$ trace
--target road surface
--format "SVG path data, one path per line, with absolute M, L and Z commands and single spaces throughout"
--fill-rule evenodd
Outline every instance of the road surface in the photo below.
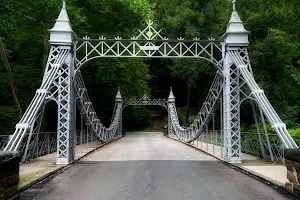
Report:
M 24 200 L 117 200 L 210 200 L 253 200 L 257 199 L 270 200 L 292 199 L 263 183 L 225 165 L 219 161 L 191 147 L 164 137 L 161 133 L 130 133 L 125 137 L 106 146 L 98 150 L 66 169 L 61 173 L 44 182 L 37 185 L 24 192 L 20 195 L 19 199 Z

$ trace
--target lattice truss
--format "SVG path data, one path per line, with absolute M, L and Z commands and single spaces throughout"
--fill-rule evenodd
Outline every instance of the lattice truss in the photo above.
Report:
M 142 23 L 147 27 L 141 30 L 136 28 L 134 31 L 137 35 L 132 37 L 129 39 L 123 39 L 119 36 L 112 39 L 108 39 L 102 36 L 97 39 L 90 39 L 89 37 L 85 37 L 82 39 L 78 39 L 77 47 L 76 51 L 77 51 L 76 63 L 79 68 L 84 64 L 90 60 L 101 57 L 166 57 L 173 58 L 171 57 L 202 58 L 212 62 L 220 69 L 222 68 L 222 50 L 219 41 L 217 41 L 213 38 L 209 38 L 208 40 L 201 40 L 200 38 L 196 37 L 191 40 L 186 40 L 181 37 L 176 40 L 171 40 L 164 36 L 165 31 L 164 29 L 156 30 L 154 27 L 154 22 L 150 21 Z
M 92 132 L 93 134 L 97 136 L 99 140 L 106 142 L 107 142 L 111 141 L 114 137 L 116 137 L 120 136 L 122 129 L 120 128 L 120 124 L 122 120 L 122 112 L 123 102 L 122 100 L 118 101 L 116 100 L 115 106 L 110 126 L 107 128 L 102 124 L 95 111 L 93 107 L 93 105 L 89 98 L 86 87 L 85 86 L 80 72 L 79 71 L 76 75 L 75 80 L 75 89 L 77 93 L 78 103 L 80 109 L 82 114 L 83 114 L 86 124 Z
M 71 48 L 70 47 L 52 46 L 50 51 L 48 60 L 41 87 L 37 91 L 33 99 L 19 123 L 16 125 L 16 129 L 14 133 L 4 149 L 4 151 L 20 151 L 23 156 L 23 161 L 36 157 L 32 154 L 42 155 L 43 149 L 34 150 L 37 148 L 44 148 L 42 140 L 40 140 L 39 132 L 42 120 L 45 105 L 48 101 L 53 100 L 58 104 L 58 118 L 57 149 L 58 159 L 64 159 L 66 158 L 71 161 L 74 157 L 74 134 L 70 134 L 76 131 L 75 128 L 75 122 L 73 112 L 76 101 L 76 94 L 78 98 L 78 104 L 83 114 L 87 125 L 93 133 L 97 136 L 99 140 L 108 141 L 115 137 L 116 133 L 120 133 L 120 119 L 122 115 L 122 101 L 117 103 L 114 112 L 113 120 L 111 125 L 109 128 L 105 128 L 98 118 L 88 97 L 86 91 L 80 72 L 78 71 L 73 87 L 73 81 L 70 74 L 73 72 Z M 74 86 L 75 91 L 71 90 Z
M 235 66 L 237 66 L 239 73 L 240 80 L 243 81 L 239 84 L 242 98 L 250 99 L 255 102 L 255 106 L 256 104 L 262 112 L 260 115 L 260 120 L 264 120 L 262 113 L 264 114 L 272 126 L 273 129 L 276 133 L 280 139 L 284 148 L 297 148 L 297 145 L 288 132 L 285 125 L 279 117 L 264 93 L 264 91 L 259 87 L 254 78 L 251 68 L 249 56 L 246 48 L 238 48 L 228 51 L 231 57 Z
M 220 101 L 220 98 L 222 93 L 223 79 L 222 75 L 218 72 L 217 72 L 212 85 L 209 91 L 209 93 L 199 112 L 197 116 L 189 127 L 185 128 L 180 125 L 176 109 L 175 102 L 171 103 L 169 101 L 168 110 L 169 114 L 170 112 L 170 118 L 173 134 L 175 134 L 178 138 L 178 139 L 183 141 L 190 142 L 198 138 L 200 135 L 205 129 L 204 129 L 210 120 L 217 106 Z
M 37 137 L 39 132 L 43 114 L 46 102 L 51 99 L 58 102 L 58 95 L 60 86 L 59 81 L 61 77 L 61 69 L 67 57 L 70 53 L 70 48 L 57 46 L 52 46 L 50 52 L 41 87 L 37 90 L 35 95 L 19 123 L 16 126 L 15 132 L 10 139 L 8 143 L 4 149 L 4 151 L 18 151 L 21 146 L 25 148 L 23 152 L 24 152 L 24 158 L 27 158 L 27 153 L 31 146 L 33 140 L 35 140 L 34 135 Z
M 134 106 L 151 105 L 161 106 L 167 109 L 168 109 L 168 103 L 167 99 L 152 99 L 146 94 L 144 94 L 141 98 L 137 99 L 130 99 L 129 101 L 125 101 L 124 104 L 123 108 L 127 107 L 128 106 Z
M 170 115 L 170 119 L 173 133 L 177 136 L 179 140 L 190 142 L 196 139 L 200 134 L 204 132 L 209 122 L 212 115 L 219 105 L 221 98 L 223 102 L 223 116 L 220 117 L 223 122 L 224 128 L 224 142 L 222 145 L 224 148 L 224 159 L 230 162 L 240 162 L 241 155 L 241 151 L 254 155 L 254 152 L 261 157 L 274 161 L 282 160 L 283 156 L 282 148 L 296 148 L 296 144 L 287 131 L 285 125 L 280 119 L 275 111 L 262 91 L 254 80 L 247 48 L 233 48 L 227 53 L 232 62 L 224 73 L 229 74 L 226 78 L 218 72 L 212 85 L 209 93 L 197 117 L 189 127 L 185 128 L 180 126 L 176 110 L 175 102 L 169 103 L 168 108 Z M 240 106 L 244 101 L 248 101 L 252 107 L 253 115 L 257 128 L 257 134 L 253 135 L 249 134 L 241 134 L 240 129 Z M 266 126 L 265 115 L 271 124 L 276 134 L 268 133 Z M 227 85 L 230 87 L 224 88 L 223 85 Z M 225 103 L 223 99 L 227 99 Z M 223 91 L 223 96 L 221 95 Z

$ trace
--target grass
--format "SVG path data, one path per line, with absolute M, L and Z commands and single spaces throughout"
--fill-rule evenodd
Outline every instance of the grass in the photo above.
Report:
M 45 173 L 45 171 L 47 170 L 44 169 L 40 170 L 36 172 L 31 173 L 20 176 L 19 185 L 19 186 L 23 184 L 24 183 L 30 182 L 30 181 L 36 177 L 41 175 Z

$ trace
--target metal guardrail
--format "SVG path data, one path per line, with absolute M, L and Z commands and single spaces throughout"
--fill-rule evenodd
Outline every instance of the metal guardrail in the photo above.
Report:
M 57 148 L 57 133 L 55 132 L 42 132 L 37 135 L 33 135 L 29 145 L 31 151 L 30 151 L 25 159 L 27 161 L 38 157 L 56 152 Z M 76 145 L 80 145 L 88 143 L 97 140 L 96 136 L 87 132 L 88 131 L 82 130 L 84 131 L 77 131 L 76 133 L 76 137 L 74 138 L 76 142 Z M 0 151 L 2 151 L 8 142 L 10 136 L 8 135 L 0 135 Z M 26 142 L 23 142 L 20 147 L 19 151 L 22 156 L 26 146 Z M 28 140 L 23 140 L 26 141 Z
M 272 160 L 270 152 L 272 153 L 274 162 L 280 162 L 284 159 L 284 155 L 283 146 L 279 138 L 276 134 L 268 134 L 269 139 L 270 143 L 271 149 L 269 150 L 266 138 L 261 133 L 262 140 L 262 144 L 260 144 L 259 137 L 258 133 L 241 133 L 241 137 L 242 153 L 251 155 L 268 160 Z M 57 136 L 56 132 L 41 132 L 37 137 L 33 136 L 30 144 L 32 151 L 28 155 L 26 159 L 27 160 L 33 159 L 41 156 L 56 152 L 57 146 Z M 217 148 L 221 148 L 221 158 L 223 154 L 224 144 L 224 139 L 222 131 L 207 131 L 199 136 L 195 142 L 200 142 L 201 146 L 203 142 L 209 144 L 209 145 L 203 145 L 204 150 L 210 150 L 212 154 L 216 154 Z M 92 134 L 88 134 L 84 129 L 83 131 L 77 131 L 76 138 L 75 136 L 76 145 L 80 145 L 88 143 L 97 140 L 96 136 Z M 9 135 L 0 135 L 0 151 L 3 150 L 9 139 Z M 21 155 L 25 149 L 26 144 L 23 142 L 20 148 Z M 300 141 L 300 136 L 294 136 L 292 137 L 299 139 L 295 141 Z M 208 149 L 211 144 L 212 149 Z
M 267 139 L 264 134 L 260 134 L 261 138 L 261 142 L 260 142 L 258 133 L 254 133 L 242 132 L 241 135 L 241 139 L 242 153 L 243 153 L 257 157 L 274 162 L 284 162 L 284 150 L 283 145 L 279 138 L 277 134 L 268 134 L 269 142 L 270 140 L 270 145 L 268 145 Z M 202 148 L 208 152 L 214 155 L 218 155 L 223 159 L 224 147 L 225 149 L 223 132 L 219 131 L 206 131 L 197 138 L 196 142 Z M 295 140 L 300 142 L 300 137 L 298 135 L 299 140 Z M 297 138 L 297 136 L 292 137 Z

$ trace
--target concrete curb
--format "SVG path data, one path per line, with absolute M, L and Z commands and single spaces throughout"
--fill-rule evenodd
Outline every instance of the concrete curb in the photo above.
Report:
M 285 195 L 294 199 L 298 199 L 298 197 L 294 194 L 292 193 L 283 186 L 278 183 L 277 181 L 273 180 L 270 179 L 260 174 L 256 173 L 251 170 L 246 169 L 237 165 L 226 162 L 218 157 L 207 152 L 202 149 L 199 148 L 188 143 L 171 138 L 167 136 L 164 136 L 167 138 L 184 144 L 189 146 L 206 154 L 215 158 L 223 164 L 233 169 L 241 172 L 246 175 L 251 177 L 279 191 L 280 193 L 285 194 Z
M 17 194 L 16 194 L 12 197 L 9 198 L 9 200 L 14 200 L 18 199 L 20 193 L 41 182 L 46 180 L 52 176 L 53 175 L 62 171 L 63 170 L 68 168 L 73 164 L 85 157 L 97 150 L 120 139 L 123 137 L 119 137 L 107 143 L 102 144 L 94 149 L 90 151 L 84 155 L 76 159 L 72 162 L 70 164 L 66 165 L 54 170 L 55 171 L 51 171 L 45 174 L 29 183 L 23 186 L 18 188 Z

